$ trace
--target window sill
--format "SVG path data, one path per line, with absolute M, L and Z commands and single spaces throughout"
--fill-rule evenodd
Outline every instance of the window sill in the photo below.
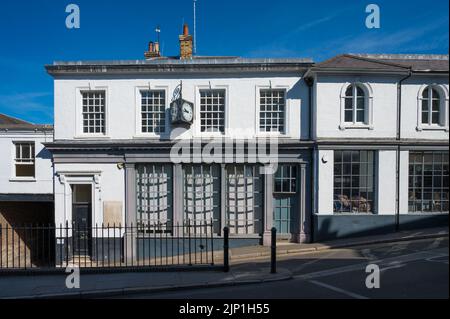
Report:
M 110 140 L 111 138 L 111 137 L 103 135 L 104 134 L 94 134 L 90 135 L 79 135 L 74 137 L 74 139 L 79 140 Z
M 17 177 L 15 177 L 8 180 L 11 182 L 25 183 L 32 182 L 36 182 L 36 178 L 32 177 L 25 177 L 21 178 Z
M 439 126 L 431 126 L 428 125 L 424 126 L 419 126 L 415 129 L 419 132 L 424 131 L 442 131 L 449 132 L 449 127 Z
M 374 130 L 374 126 L 372 125 L 367 125 L 349 124 L 341 124 L 339 127 L 340 130 L 343 131 L 350 129 L 353 129 L 358 130 L 356 129 L 365 130 Z

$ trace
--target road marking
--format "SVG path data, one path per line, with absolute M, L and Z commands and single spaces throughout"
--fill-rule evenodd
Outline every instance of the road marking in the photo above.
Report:
M 434 257 L 433 257 L 426 259 L 426 261 L 436 263 L 444 264 L 449 265 L 448 257 L 447 260 L 438 260 L 436 259 L 447 258 L 444 256 L 436 256 Z
M 434 240 L 430 245 L 426 247 L 427 250 L 431 250 L 434 249 L 439 248 L 439 247 L 444 239 L 443 238 L 439 238 L 439 239 Z
M 363 249 L 361 252 L 364 256 L 365 257 L 369 259 L 370 260 L 374 260 L 378 258 L 371 252 L 371 249 Z
M 358 299 L 368 299 L 370 298 L 351 292 L 346 290 L 330 285 L 314 280 L 310 280 L 309 282 L 315 284 L 315 285 L 323 287 L 333 291 L 338 292 L 353 298 Z
M 380 265 L 384 264 L 388 266 L 392 265 L 393 262 L 400 263 L 405 263 L 420 260 L 425 260 L 428 258 L 437 257 L 437 255 L 444 257 L 448 256 L 448 249 L 444 248 L 433 251 L 434 253 L 427 251 L 389 258 L 373 261 L 371 263 Z M 356 271 L 367 268 L 367 262 L 358 264 L 342 267 L 321 271 L 300 275 L 292 276 L 296 279 L 310 280 L 314 278 L 318 278 L 340 274 L 347 272 L 351 272 Z

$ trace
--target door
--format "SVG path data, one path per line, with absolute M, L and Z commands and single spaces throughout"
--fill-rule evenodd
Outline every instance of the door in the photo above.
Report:
M 72 185 L 73 193 L 73 205 L 72 209 L 73 225 L 73 239 L 74 255 L 81 256 L 90 256 L 92 251 L 92 216 L 91 193 L 91 185 Z
M 274 227 L 276 228 L 279 235 L 289 235 L 297 232 L 298 224 L 298 196 L 299 198 L 298 189 L 298 170 L 296 165 L 280 165 L 274 179 L 273 210 L 274 208 Z

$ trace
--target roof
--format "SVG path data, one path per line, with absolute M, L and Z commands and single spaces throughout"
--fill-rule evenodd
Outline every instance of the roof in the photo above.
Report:
M 52 131 L 54 126 L 50 125 L 41 125 L 35 124 L 19 119 L 0 113 L 0 130 L 5 130 L 28 131 L 34 131 L 38 130 L 43 131 Z
M 167 73 L 188 72 L 195 73 L 214 72 L 227 73 L 247 71 L 250 72 L 274 71 L 279 72 L 292 72 L 305 71 L 313 65 L 313 60 L 306 58 L 263 59 L 257 58 L 221 57 L 203 57 L 199 56 L 191 59 L 181 59 L 174 57 L 155 58 L 146 60 L 136 60 L 94 61 L 55 62 L 51 65 L 46 66 L 47 72 L 52 75 L 65 74 L 89 74 L 96 73 L 100 74 L 147 73 Z
M 381 62 L 392 63 L 406 67 L 410 68 L 414 71 L 419 72 L 449 72 L 449 55 L 421 55 L 413 54 L 409 55 L 401 54 L 377 54 L 379 55 L 364 54 L 354 55 L 356 56 L 371 59 Z
M 311 72 L 371 72 L 376 72 L 390 74 L 416 72 L 426 72 L 449 73 L 449 55 L 406 55 L 384 54 L 342 54 L 334 57 L 328 60 L 318 64 L 311 68 Z

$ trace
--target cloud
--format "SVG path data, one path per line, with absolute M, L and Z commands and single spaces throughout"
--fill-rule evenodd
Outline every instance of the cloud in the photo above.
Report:
M 300 35 L 304 32 L 319 26 L 332 20 L 340 16 L 351 8 L 344 8 L 344 9 L 336 11 L 328 16 L 322 17 L 303 24 L 293 29 L 288 32 L 283 33 L 280 37 L 262 47 L 257 48 L 247 53 L 246 56 L 251 57 L 257 57 L 261 56 L 268 57 L 293 57 L 298 55 L 298 52 L 291 48 L 293 42 L 300 38 Z
M 53 119 L 53 109 L 51 101 L 52 93 L 46 92 L 28 92 L 26 93 L 22 93 L 0 94 L 0 112 L 19 117 L 22 119 L 36 123 L 42 122 L 44 119 L 47 123 Z
M 358 35 L 346 35 L 323 44 L 319 47 L 311 48 L 304 52 L 313 55 L 316 59 L 320 59 L 334 55 L 344 53 L 394 53 L 407 52 L 411 53 L 420 52 L 429 52 L 444 47 L 448 47 L 448 31 L 439 31 L 443 26 L 447 30 L 448 24 L 448 18 L 443 18 L 424 25 L 405 28 L 394 32 L 388 33 L 384 29 L 376 30 L 368 30 Z

